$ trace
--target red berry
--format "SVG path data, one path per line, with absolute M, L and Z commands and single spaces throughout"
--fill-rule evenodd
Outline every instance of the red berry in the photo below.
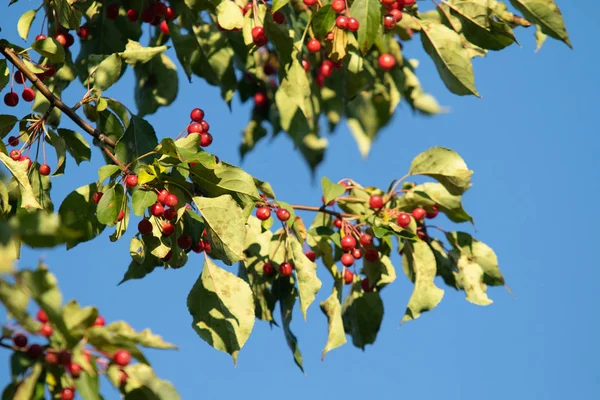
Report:
M 170 236 L 174 233 L 175 229 L 174 225 L 169 222 L 167 222 L 163 224 L 162 228 L 162 232 L 164 236 Z
M 166 20 L 162 20 L 159 26 L 159 28 L 163 34 L 168 35 L 166 36 L 170 35 L 168 24 Z
M 158 2 L 153 5 L 152 10 L 155 16 L 165 16 L 167 10 L 167 6 L 163 3 L 162 2 Z
M 361 235 L 359 239 L 360 244 L 365 247 L 368 247 L 373 245 L 373 237 L 369 234 L 365 233 Z
M 404 212 L 402 213 L 400 213 L 397 217 L 397 222 L 400 227 L 405 228 L 409 226 L 411 222 L 411 218 L 409 214 Z
M 200 120 L 200 124 L 202 128 L 202 129 L 204 132 L 208 132 L 210 128 L 210 127 L 209 123 L 204 120 L 202 120 L 201 122 Z
M 66 35 L 65 33 L 66 41 L 66 47 L 69 47 L 73 45 L 74 43 L 74 38 L 72 34 L 68 33 Z
M 425 231 L 421 230 L 418 230 L 417 232 L 417 236 L 422 240 L 427 240 L 428 238 L 428 237 Z
M 310 250 L 305 252 L 306 257 L 312 262 L 314 262 L 316 258 L 316 254 L 312 251 Z
M 267 42 L 267 37 L 264 28 L 260 26 L 254 26 L 256 27 L 252 28 L 251 34 L 253 39 L 254 44 L 258 47 L 264 46 Z
M 37 359 L 43 354 L 44 350 L 42 346 L 38 344 L 32 344 L 27 348 L 26 353 L 28 357 L 29 358 L 33 360 Z
M 265 93 L 261 92 L 256 92 L 253 97 L 254 103 L 256 107 L 261 109 L 266 107 L 268 104 L 268 99 Z
M 158 192 L 157 197 L 158 202 L 162 204 L 165 204 L 166 198 L 169 194 L 169 193 L 167 190 L 163 189 Z
M 127 187 L 132 188 L 136 187 L 138 183 L 138 179 L 137 175 L 133 174 L 131 174 L 126 176 L 125 181 Z
M 15 161 L 19 161 L 19 160 L 21 157 L 21 153 L 20 151 L 15 149 L 16 150 L 12 150 L 9 154 L 10 158 Z
M 39 331 L 39 333 L 43 336 L 47 337 L 47 338 L 51 336 L 53 332 L 53 330 L 50 324 L 48 323 L 43 323 Z
M 378 195 L 372 195 L 369 200 L 369 204 L 370 208 L 375 209 L 377 210 L 382 208 L 384 204 L 384 202 L 382 196 Z
M 213 135 L 207 132 L 202 132 L 200 135 L 199 142 L 201 147 L 207 147 L 211 145 L 213 141 Z
M 253 6 L 251 2 L 247 3 L 246 3 L 242 9 L 243 15 L 245 16 L 251 9 L 252 11 Z
M 351 30 L 349 31 L 354 32 L 358 30 L 360 25 L 357 19 L 353 17 L 350 17 L 348 20 L 348 30 Z
M 291 216 L 289 211 L 288 210 L 283 208 L 279 208 L 276 213 L 277 218 L 281 221 L 284 222 L 288 221 L 290 217 Z
M 336 12 L 339 13 L 341 13 L 345 8 L 345 1 L 343 0 L 334 0 L 331 4 L 332 9 Z
M 176 17 L 176 13 L 174 9 L 172 7 L 168 6 L 165 11 L 165 18 L 169 21 L 171 21 L 175 19 Z
M 416 207 L 418 208 L 413 209 L 412 214 L 415 219 L 416 220 L 418 221 L 423 220 L 426 214 L 426 210 L 420 207 Z
M 426 214 L 426 218 L 431 219 L 435 218 L 438 214 L 439 211 L 437 206 L 433 205 L 435 206 L 432 206 L 432 210 L 427 212 Z
M 319 40 L 315 39 L 312 39 L 308 41 L 307 46 L 309 52 L 314 53 L 319 52 L 321 48 L 321 44 Z
M 402 20 L 403 15 L 401 11 L 397 9 L 392 9 L 389 14 L 390 14 L 395 18 L 396 22 L 396 23 Z
M 152 233 L 153 229 L 152 223 L 148 220 L 146 219 L 142 219 L 138 224 L 138 231 L 143 235 L 144 235 Z
M 123 370 L 119 370 L 119 381 L 121 385 L 125 385 L 127 383 L 128 377 L 127 373 Z
M 6 93 L 4 97 L 4 102 L 7 106 L 11 107 L 15 107 L 18 103 L 19 101 L 19 97 L 17 93 L 12 91 L 7 93 Z
M 317 0 L 303 0 L 303 1 L 306 6 L 310 7 L 316 4 L 317 2 Z
M 124 367 L 128 365 L 131 361 L 131 354 L 126 350 L 119 350 L 114 353 L 113 358 L 114 363 L 119 366 Z
M 340 218 L 336 218 L 334 221 L 334 226 L 339 229 L 342 227 L 343 223 L 341 219 Z
M 345 251 L 350 251 L 356 247 L 356 240 L 353 236 L 347 235 L 348 236 L 344 236 L 341 240 L 341 248 Z
M 75 396 L 75 390 L 72 388 L 64 388 L 61 392 L 61 400 L 73 400 Z
M 59 33 L 55 35 L 54 38 L 60 45 L 64 47 L 67 46 L 67 38 L 64 34 L 60 33 Z
M 344 266 L 349 267 L 353 265 L 355 259 L 354 258 L 351 254 L 347 253 L 344 253 L 341 257 L 341 262 Z
M 365 259 L 370 262 L 375 262 L 379 260 L 379 254 L 377 250 L 375 249 L 367 249 L 365 255 Z
M 41 309 L 37 311 L 36 318 L 39 322 L 43 323 L 47 323 L 49 320 L 47 315 L 45 311 Z
M 52 77 L 54 76 L 56 72 L 56 68 L 52 65 L 51 66 L 50 64 L 45 66 L 46 71 L 44 72 L 44 76 L 47 77 Z
M 44 176 L 48 176 L 50 174 L 51 170 L 50 166 L 46 164 L 42 164 L 39 168 L 39 173 Z
M 23 84 L 25 81 L 25 76 L 21 71 L 17 71 L 16 73 L 15 71 L 14 78 L 15 82 L 20 83 L 18 84 Z
M 108 19 L 114 20 L 118 17 L 119 11 L 119 6 L 116 4 L 111 4 L 107 6 L 106 13 Z
M 383 54 L 378 58 L 378 63 L 380 68 L 386 71 L 389 70 L 395 66 L 396 62 L 396 61 L 392 55 L 388 54 Z
M 270 262 L 265 262 L 263 266 L 263 274 L 269 276 L 273 274 L 274 270 L 273 264 Z
M 139 14 L 137 10 L 133 9 L 128 9 L 126 15 L 127 15 L 127 19 L 131 22 L 134 22 L 138 20 L 139 16 Z
M 28 342 L 28 337 L 23 334 L 16 334 L 13 338 L 13 342 L 16 347 L 21 348 L 26 347 L 26 346 Z
M 54 365 L 58 364 L 58 357 L 56 353 L 54 352 L 47 352 L 44 358 L 45 363 L 49 364 L 50 365 Z
M 77 35 L 82 39 L 86 39 L 89 35 L 89 27 L 85 25 L 81 26 L 77 32 Z
M 190 236 L 186 235 L 183 235 L 178 238 L 177 243 L 180 248 L 184 250 L 191 248 L 192 244 L 192 239 Z
M 67 367 L 71 364 L 72 360 L 72 355 L 69 351 L 65 350 L 58 352 L 58 362 L 62 365 L 66 367 Z
M 414 5 L 415 5 L 416 1 L 417 0 L 403 0 L 404 5 L 405 9 L 406 7 L 410 7 Z
M 382 3 L 386 6 L 390 6 L 394 4 L 398 0 L 381 0 Z
M 388 14 L 384 16 L 384 27 L 387 29 L 391 29 L 395 26 L 397 21 L 396 21 L 395 17 L 391 14 Z
M 18 146 L 19 142 L 19 138 L 18 138 L 14 136 L 10 136 L 8 139 L 8 144 L 13 147 L 14 147 Z
M 259 220 L 264 221 L 269 219 L 271 215 L 271 212 L 269 208 L 265 206 L 257 209 L 256 214 L 256 216 Z
M 304 59 L 303 58 L 302 63 L 303 67 L 306 72 L 308 72 L 310 68 L 310 62 L 308 60 Z
M 348 269 L 344 269 L 343 277 L 345 285 L 346 284 L 352 284 L 354 279 L 354 273 Z
M 203 240 L 199 240 L 199 242 L 194 246 L 192 250 L 196 253 L 200 253 L 204 251 L 205 249 L 205 244 Z
M 154 19 L 154 15 L 152 11 L 153 10 L 149 8 L 142 10 L 142 21 L 146 23 L 151 23 Z
M 197 133 L 201 133 L 204 131 L 201 124 L 197 122 L 192 122 L 192 123 L 188 125 L 188 129 L 187 130 L 188 134 Z
M 370 284 L 368 278 L 364 278 L 361 282 L 361 287 L 363 291 L 367 292 L 371 292 L 373 289 Z
M 205 114 L 203 110 L 199 108 L 196 108 L 192 110 L 190 114 L 190 119 L 195 122 L 197 123 L 201 122 L 204 118 Z
M 335 200 L 331 200 L 331 201 L 327 203 L 327 206 L 333 206 L 335 204 Z M 322 203 L 325 203 L 325 199 L 323 195 L 321 199 Z
M 47 38 L 47 36 L 43 34 L 40 34 L 36 36 L 35 40 L 38 41 L 43 40 Z
M 105 326 L 105 319 L 103 316 L 99 315 L 98 315 L 95 320 L 92 326 L 97 327 L 101 327 Z
M 353 258 L 357 260 L 362 258 L 363 254 L 362 250 L 356 248 L 352 250 L 352 254 Z
M 341 15 L 337 17 L 336 20 L 335 25 L 336 23 L 337 28 L 344 30 L 347 28 L 348 24 L 348 19 L 344 16 Z
M 123 220 L 125 215 L 124 210 L 120 210 L 117 218 L 117 222 L 119 222 Z
M 164 218 L 170 221 L 172 221 L 176 219 L 177 217 L 177 210 L 174 208 L 169 208 L 164 211 Z
M 80 365 L 76 363 L 70 363 L 68 367 L 69 372 L 73 378 L 77 379 L 80 376 L 82 369 Z
M 292 273 L 293 269 L 292 265 L 288 262 L 285 262 L 280 265 L 279 270 L 280 275 L 285 276 L 290 276 Z
M 265 74 L 266 75 L 271 76 L 269 75 L 274 75 L 276 72 L 275 67 L 270 63 L 268 62 L 263 65 L 263 71 Z
M 178 199 L 176 195 L 172 194 L 168 194 L 165 198 L 165 205 L 166 205 L 170 207 L 175 207 L 178 203 Z
M 100 201 L 103 195 L 103 192 L 97 192 L 92 195 L 92 201 L 96 204 L 98 204 Z
M 277 12 L 273 13 L 273 20 L 278 24 L 283 24 L 285 21 L 285 15 L 279 11 L 275 11 Z
M 204 250 L 206 253 L 210 253 L 211 251 L 211 246 L 210 242 L 206 241 L 204 241 Z

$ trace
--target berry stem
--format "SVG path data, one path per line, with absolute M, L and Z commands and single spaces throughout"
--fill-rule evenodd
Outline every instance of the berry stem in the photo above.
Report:
M 340 218 L 351 217 L 355 217 L 355 215 L 351 214 L 342 213 L 335 211 L 326 209 L 324 206 L 320 207 L 309 206 L 297 205 L 291 205 L 292 209 L 304 211 L 320 212 L 332 215 Z

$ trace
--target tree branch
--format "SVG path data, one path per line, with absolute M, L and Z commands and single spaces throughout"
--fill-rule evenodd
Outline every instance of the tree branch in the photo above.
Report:
M 323 207 L 306 206 L 300 205 L 291 205 L 292 209 L 304 211 L 320 212 L 341 218 L 345 218 L 354 217 L 356 216 L 352 214 L 342 213 L 335 211 L 327 209 Z

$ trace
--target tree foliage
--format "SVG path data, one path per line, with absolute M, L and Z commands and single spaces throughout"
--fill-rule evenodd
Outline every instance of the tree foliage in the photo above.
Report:
M 393 179 L 388 188 L 368 187 L 348 178 L 338 182 L 322 177 L 323 199 L 319 206 L 293 205 L 277 197 L 271 185 L 206 151 L 213 140 L 208 120 L 201 109 L 193 109 L 179 136 L 159 135 L 144 117 L 170 105 L 187 84 L 179 81 L 178 67 L 190 81 L 196 76 L 219 88 L 223 100 L 231 106 L 234 97 L 255 103 L 239 148 L 242 158 L 262 139 L 285 132 L 312 170 L 322 161 L 328 144 L 320 122 L 324 122 L 331 133 L 345 119 L 362 154 L 366 155 L 381 128 L 389 124 L 396 109 L 403 100 L 416 112 L 430 116 L 444 110 L 422 87 L 417 72 L 418 62 L 404 53 L 403 44 L 417 36 L 450 93 L 478 96 L 472 59 L 517 43 L 515 28 L 535 26 L 538 49 L 548 36 L 571 45 L 560 11 L 553 0 L 511 0 L 514 12 L 504 2 L 492 0 L 445 0 L 424 11 L 413 0 L 310 0 L 237 1 L 225 0 L 181 0 L 140 2 L 132 0 L 46 0 L 36 9 L 22 12 L 16 31 L 27 46 L 0 38 L 0 86 L 6 107 L 21 107 L 16 85 L 23 84 L 22 101 L 31 103 L 21 116 L 0 114 L 0 175 L 0 274 L 0 300 L 16 324 L 5 326 L 0 345 L 13 350 L 11 380 L 2 398 L 41 399 L 47 389 L 56 398 L 69 399 L 75 389 L 84 399 L 99 399 L 98 375 L 104 373 L 126 398 L 178 399 L 173 385 L 156 377 L 139 347 L 174 348 L 149 331 L 136 332 L 123 321 L 106 325 L 96 309 L 63 302 L 54 277 L 44 265 L 35 270 L 13 270 L 23 245 L 32 248 L 84 245 L 109 229 L 110 241 L 129 240 L 131 260 L 121 283 L 163 270 L 182 268 L 201 252 L 205 264 L 187 299 L 191 325 L 201 339 L 236 360 L 257 319 L 281 326 L 295 363 L 303 369 L 299 341 L 289 327 L 297 303 L 303 318 L 321 290 L 332 293 L 319 305 L 328 322 L 327 341 L 322 355 L 346 343 L 348 335 L 359 349 L 375 342 L 385 310 L 380 293 L 397 278 L 393 255 L 401 254 L 403 274 L 415 285 L 401 323 L 415 319 L 438 306 L 445 293 L 436 277 L 477 305 L 492 304 L 486 288 L 505 284 L 496 255 L 490 247 L 453 225 L 442 227 L 430 221 L 442 212 L 452 224 L 474 223 L 460 200 L 471 185 L 471 173 L 464 160 L 453 150 L 436 146 L 416 156 L 401 179 Z M 51 202 L 52 179 L 92 157 L 92 146 L 100 149 L 105 163 L 87 185 L 74 189 L 59 206 Z M 107 94 L 130 67 L 134 71 L 136 113 Z M 61 94 L 77 80 L 85 89 L 80 101 L 71 107 L 63 103 Z M 48 338 L 44 345 L 31 344 L 23 332 Z M 28 314 L 30 298 L 40 307 L 37 320 Z M 334 286 L 324 289 L 320 276 L 329 272 Z M 43 34 L 32 35 L 39 20 Z M 68 118 L 77 126 L 65 127 Z M 130 366 L 128 356 L 139 362 Z

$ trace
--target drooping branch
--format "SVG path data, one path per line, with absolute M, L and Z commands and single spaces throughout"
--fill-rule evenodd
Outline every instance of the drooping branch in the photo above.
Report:
M 317 212 L 321 212 L 327 214 L 340 218 L 351 218 L 356 216 L 352 214 L 342 213 L 324 208 L 324 207 L 307 206 L 301 205 L 291 205 L 292 208 L 296 210 L 307 211 Z

